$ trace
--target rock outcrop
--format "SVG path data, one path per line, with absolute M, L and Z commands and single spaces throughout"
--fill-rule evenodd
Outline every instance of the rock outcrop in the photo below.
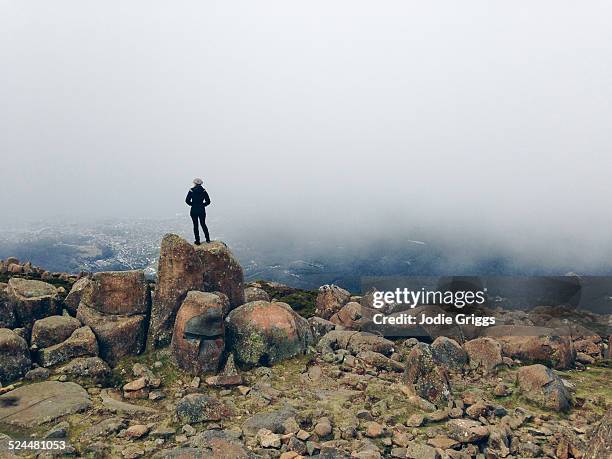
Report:
M 27 343 L 24 339 L 9 329 L 4 328 L 0 328 L 0 384 L 7 384 L 23 376 L 31 368 L 31 361 Z
M 167 234 L 162 241 L 158 266 L 157 284 L 154 296 L 149 329 L 148 348 L 161 347 L 170 343 L 172 337 L 175 318 L 178 311 L 188 292 L 194 290 L 224 293 L 228 297 L 230 308 L 234 308 L 244 303 L 243 271 L 238 262 L 231 253 L 225 244 L 218 242 L 196 246 L 192 245 L 184 239 L 174 234 Z
M 343 306 L 349 302 L 351 296 L 349 292 L 333 284 L 331 285 L 324 285 L 319 288 L 319 293 L 316 299 L 316 308 L 315 313 L 316 315 L 325 319 L 329 319 L 336 313 L 341 310 Z
M 248 367 L 258 365 L 270 365 L 305 352 L 314 339 L 308 321 L 293 311 L 288 304 L 276 302 L 256 301 L 241 306 L 231 311 L 227 319 L 226 330 L 227 349 L 234 353 L 238 365 Z
M 216 372 L 220 364 L 225 346 L 224 329 L 224 312 L 228 307 L 228 298 L 223 294 L 218 294 L 195 291 L 189 291 L 177 314 L 171 346 L 174 357 L 180 367 L 190 373 L 196 375 L 206 372 Z
M 27 329 L 29 333 L 35 321 L 51 315 L 57 315 L 61 313 L 61 308 L 57 289 L 52 285 L 42 281 L 25 279 L 13 277 L 9 280 L 7 291 L 9 304 L 11 305 L 16 317 L 17 326 Z

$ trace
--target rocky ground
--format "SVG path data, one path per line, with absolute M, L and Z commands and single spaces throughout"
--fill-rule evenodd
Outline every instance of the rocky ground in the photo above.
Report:
M 4 262 L 0 267 L 8 281 L 0 291 L 0 363 L 0 457 L 219 458 L 261 457 L 378 458 L 608 458 L 612 447 L 612 399 L 609 338 L 592 329 L 604 329 L 610 317 L 590 317 L 591 329 L 574 312 L 560 308 L 537 308 L 530 313 L 493 311 L 501 325 L 483 332 L 472 329 L 430 330 L 425 337 L 390 340 L 366 331 L 370 312 L 367 297 L 356 297 L 336 286 L 324 286 L 317 292 L 306 292 L 267 282 L 242 285 L 240 268 L 222 244 L 200 249 L 172 236 L 163 242 L 158 284 L 151 287 L 139 272 L 105 273 L 74 278 L 49 275 L 45 282 L 35 279 Z M 65 441 L 64 451 L 9 450 L 10 440 Z M 63 292 L 47 281 L 53 278 L 67 283 Z

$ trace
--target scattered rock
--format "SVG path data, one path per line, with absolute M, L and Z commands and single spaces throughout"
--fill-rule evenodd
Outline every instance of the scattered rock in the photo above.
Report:
M 370 438 L 377 438 L 382 436 L 384 432 L 384 430 L 383 426 L 378 423 L 374 421 L 370 421 L 366 423 L 365 428 L 365 435 Z
M 64 300 L 64 305 L 67 310 L 73 315 L 75 315 L 81 300 L 82 295 L 84 290 L 88 285 L 91 281 L 89 277 L 82 277 L 73 284 L 70 291 Z
M 24 377 L 27 381 L 41 381 L 45 380 L 49 378 L 51 373 L 47 368 L 38 367 L 28 371 Z
M 232 353 L 230 353 L 225 364 L 224 368 L 220 374 L 206 378 L 206 384 L 214 386 L 228 386 L 241 385 L 243 381 L 242 377 L 238 371 L 234 361 L 234 357 Z
M 178 416 L 181 421 L 192 424 L 195 423 L 209 421 L 219 421 L 231 416 L 232 412 L 231 408 L 215 398 L 201 394 L 189 394 L 181 399 L 177 405 L 176 410 Z
M 440 457 L 435 448 L 427 445 L 415 443 L 411 443 L 406 449 L 406 458 L 413 459 L 438 459 Z
M 111 372 L 111 370 L 107 363 L 98 357 L 80 357 L 72 360 L 55 371 L 59 374 L 68 375 L 75 377 L 86 377 L 98 380 L 108 377 Z
M 487 427 L 482 425 L 480 422 L 474 420 L 464 419 L 451 419 L 447 424 L 448 435 L 449 437 L 462 443 L 474 443 L 486 439 L 489 435 L 489 431 Z
M 139 424 L 131 426 L 126 430 L 125 434 L 128 438 L 133 439 L 139 439 L 143 437 L 149 432 L 149 428 L 145 425 Z
M 587 448 L 582 459 L 591 459 L 608 458 L 612 457 L 612 408 L 608 408 L 608 409 L 604 416 L 594 428 L 587 442 Z
M 285 423 L 288 419 L 296 416 L 297 412 L 290 406 L 287 405 L 276 411 L 258 413 L 246 420 L 242 426 L 242 430 L 247 434 L 254 435 L 261 429 L 267 429 L 275 433 L 281 434 L 284 433 Z
M 558 411 L 562 411 L 567 410 L 570 406 L 570 401 L 571 397 L 560 378 L 549 368 L 540 364 L 521 367 L 517 374 L 517 383 L 522 395 L 528 400 L 542 407 Z
M 267 429 L 260 429 L 257 434 L 257 439 L 260 445 L 264 448 L 276 448 L 276 449 L 280 448 L 281 444 L 280 436 Z

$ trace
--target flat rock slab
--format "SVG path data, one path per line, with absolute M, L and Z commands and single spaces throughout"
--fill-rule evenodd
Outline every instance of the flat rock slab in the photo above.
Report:
M 24 386 L 0 396 L 0 423 L 29 428 L 53 421 L 60 417 L 86 410 L 92 406 L 91 399 L 85 389 L 79 385 L 71 382 L 45 381 Z
M 115 413 L 133 415 L 145 415 L 157 413 L 157 410 L 145 406 L 141 406 L 132 404 L 118 400 L 107 390 L 103 390 L 100 395 L 104 407 Z

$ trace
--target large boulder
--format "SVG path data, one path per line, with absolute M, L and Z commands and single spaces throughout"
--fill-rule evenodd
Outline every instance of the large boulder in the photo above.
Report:
M 402 383 L 406 384 L 413 394 L 425 399 L 439 406 L 446 406 L 452 399 L 451 389 L 448 376 L 446 370 L 436 362 L 430 346 L 424 343 L 419 343 L 412 348 L 405 360 L 405 370 Z
M 501 325 L 488 328 L 484 331 L 484 335 L 493 338 L 502 345 L 502 355 L 523 361 L 527 363 L 540 363 L 549 364 L 557 369 L 567 369 L 574 366 L 576 354 L 571 338 L 567 336 L 560 336 L 557 330 L 548 328 L 516 325 Z
M 149 294 L 143 270 L 135 270 L 133 271 L 111 272 L 96 272 L 89 281 L 84 284 L 80 296 L 81 302 L 103 314 L 124 315 L 147 314 L 149 307 Z
M 61 310 L 57 289 L 52 285 L 41 281 L 18 278 L 11 278 L 8 283 L 7 291 L 9 304 L 11 304 L 17 320 L 17 325 L 30 331 L 34 322 L 39 319 L 49 316 L 59 314 Z
M 351 295 L 349 292 L 333 284 L 331 285 L 324 285 L 319 288 L 319 292 L 316 298 L 316 306 L 315 313 L 316 315 L 325 319 L 329 319 L 336 313 L 346 304 L 349 302 Z
M 502 348 L 500 344 L 494 339 L 486 337 L 483 337 L 465 342 L 463 346 L 468 355 L 469 364 L 471 368 L 481 370 L 487 373 L 495 371 L 499 366 L 503 365 Z
M 9 284 L 4 283 L 0 283 L 0 328 L 14 328 L 17 324 L 13 306 L 9 301 L 7 289 Z
M 517 374 L 517 384 L 522 395 L 528 400 L 544 408 L 559 411 L 566 411 L 570 406 L 571 396 L 565 387 L 561 378 L 554 373 L 550 368 L 540 364 L 525 366 L 520 368 Z
M 144 349 L 146 334 L 146 316 L 139 314 L 131 316 L 115 315 L 111 315 L 103 314 L 87 306 L 82 302 L 77 311 L 77 318 L 85 325 L 90 327 L 98 340 L 100 356 L 112 366 L 116 365 L 119 360 L 128 355 L 133 355 L 141 353 Z
M 98 346 L 96 338 L 90 327 L 85 326 L 77 329 L 73 332 L 69 338 L 64 341 L 46 348 L 42 349 L 38 352 L 38 360 L 41 366 L 48 367 L 65 362 L 77 357 L 90 356 L 98 356 Z
M 228 298 L 222 294 L 216 294 L 197 291 L 189 291 L 177 314 L 171 346 L 174 357 L 180 367 L 188 372 L 197 375 L 203 372 L 216 372 L 219 367 L 225 345 L 224 340 L 224 312 L 228 307 Z
M 241 306 L 231 311 L 227 319 L 226 330 L 227 349 L 234 352 L 238 365 L 249 367 L 257 365 L 271 365 L 296 355 L 305 353 L 309 346 L 314 340 L 308 321 L 300 316 L 285 303 L 277 302 L 256 301 Z
M 31 368 L 31 361 L 27 343 L 25 340 L 11 330 L 4 328 L 0 328 L 0 384 L 7 384 L 23 376 Z
M 195 290 L 225 293 L 229 299 L 230 309 L 244 303 L 243 271 L 238 262 L 231 253 L 225 244 L 218 242 L 195 246 L 184 239 L 174 234 L 167 234 L 162 241 L 158 266 L 157 281 L 151 313 L 148 342 L 148 348 L 161 347 L 170 343 L 172 336 L 176 315 L 188 291 Z
M 226 244 L 220 241 L 213 241 L 213 242 L 196 246 L 195 249 L 201 261 L 203 272 L 203 283 L 202 290 L 212 292 L 217 291 L 226 294 L 229 300 L 230 308 L 234 308 L 245 303 L 244 290 L 244 276 L 242 267 L 229 249 Z
M 38 320 L 33 325 L 31 337 L 31 345 L 40 349 L 49 347 L 64 341 L 70 337 L 74 331 L 82 325 L 78 319 L 71 317 L 54 315 Z

